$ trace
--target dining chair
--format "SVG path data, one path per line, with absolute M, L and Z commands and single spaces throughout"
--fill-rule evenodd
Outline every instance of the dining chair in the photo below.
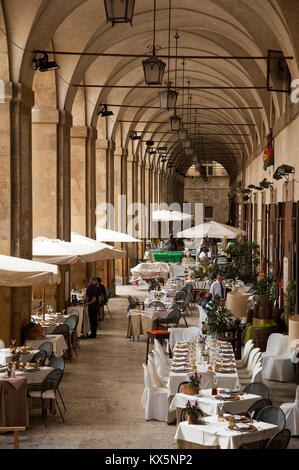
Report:
M 282 409 L 285 414 L 286 418 L 286 425 L 288 429 L 290 429 L 292 436 L 299 436 L 299 386 L 297 386 L 295 400 L 293 403 L 283 403 L 280 408 Z
M 282 430 L 285 428 L 286 420 L 286 419 L 285 415 L 281 408 L 271 405 L 272 406 L 267 406 L 264 408 L 257 414 L 256 419 L 257 421 L 261 421 L 269 423 L 276 425 Z
M 169 327 L 177 327 L 179 323 L 181 317 L 181 313 L 179 310 L 175 309 L 170 311 L 166 319 L 159 319 L 157 320 L 158 324 L 158 327 L 165 326 L 167 331 Z
M 53 334 L 62 334 L 68 347 L 68 352 L 67 350 L 68 355 L 68 359 L 72 360 L 71 359 L 71 354 L 72 356 L 71 349 L 71 334 L 69 325 L 65 323 L 63 323 L 61 324 L 56 326 L 52 333 Z
M 168 382 L 169 376 L 170 371 L 164 369 L 164 365 L 161 357 L 157 351 L 153 350 L 152 352 L 157 372 L 161 382 L 163 386 L 166 386 L 167 382 Z
M 108 303 L 111 297 L 111 291 L 110 289 L 106 289 L 106 300 L 103 305 L 103 310 L 106 307 L 109 314 L 112 320 L 112 315 L 108 305 Z M 105 316 L 105 313 L 104 314 Z
M 65 319 L 64 324 L 66 324 L 70 327 L 71 343 L 72 347 L 77 357 L 78 357 L 77 348 L 80 349 L 80 344 L 77 335 L 77 327 L 79 320 L 79 316 L 75 315 L 70 315 L 69 317 Z
M 143 407 L 145 410 L 145 420 L 149 421 L 153 419 L 160 421 L 167 421 L 168 409 L 168 389 L 166 388 L 155 387 L 152 382 L 148 366 L 143 363 L 144 375 L 144 389 L 141 402 Z
M 39 349 L 41 351 L 46 351 L 47 357 L 48 361 L 49 360 L 52 358 L 53 354 L 53 343 L 49 341 L 47 341 L 39 345 L 37 349 Z
M 254 382 L 249 384 L 245 387 L 243 391 L 244 393 L 257 395 L 263 397 L 261 398 L 269 399 L 269 390 L 267 386 L 261 382 L 256 381 Z
M 280 450 L 287 449 L 291 436 L 291 431 L 288 429 L 284 429 L 280 431 L 276 434 L 276 435 L 272 437 L 265 447 L 265 449 L 278 450 Z
M 150 308 L 159 308 L 157 307 L 165 308 L 165 304 L 163 302 L 159 301 L 153 301 L 147 306 Z
M 272 401 L 269 399 L 264 398 L 262 399 L 261 399 L 252 404 L 248 409 L 246 413 L 246 415 L 252 418 L 252 419 L 256 419 L 260 411 L 267 407 L 272 405 Z
M 35 363 L 41 366 L 44 366 L 45 362 L 47 358 L 47 354 L 45 350 L 40 350 L 32 357 L 30 362 L 33 363 Z
M 41 399 L 42 417 L 45 426 L 47 426 L 47 409 L 45 404 L 46 400 L 54 401 L 58 408 L 63 424 L 64 422 L 64 418 L 58 402 L 56 394 L 64 372 L 60 369 L 55 369 L 48 374 L 43 381 L 41 385 L 41 389 L 37 390 L 29 391 L 28 394 L 31 399 Z
M 252 340 L 251 339 L 247 341 L 244 347 L 243 355 L 241 359 L 240 360 L 236 360 L 236 365 L 237 369 L 243 369 L 247 367 L 248 363 L 249 355 L 253 348 L 254 348 L 254 344 Z
M 184 381 L 180 383 L 177 390 L 177 393 L 184 393 L 182 392 L 181 391 L 181 386 L 185 385 L 189 385 L 191 383 L 187 381 Z
M 63 372 L 64 372 L 65 364 L 65 362 L 63 358 L 61 357 L 55 357 L 48 363 L 48 367 L 52 367 L 55 371 L 55 369 L 59 369 Z M 57 391 L 58 393 L 65 410 L 66 412 L 66 407 L 60 391 L 58 385 Z

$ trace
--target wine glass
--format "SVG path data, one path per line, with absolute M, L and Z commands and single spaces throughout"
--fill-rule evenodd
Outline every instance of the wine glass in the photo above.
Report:
M 10 342 L 10 349 L 14 349 L 15 343 L 16 343 L 16 339 L 11 339 Z

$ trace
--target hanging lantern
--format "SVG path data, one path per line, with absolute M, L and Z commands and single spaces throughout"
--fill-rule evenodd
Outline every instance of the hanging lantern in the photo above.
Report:
M 192 156 L 194 152 L 193 148 L 191 147 L 192 148 L 188 148 L 184 149 L 186 150 L 186 156 Z
M 171 86 L 171 82 L 168 82 L 167 85 L 167 89 L 166 89 L 159 93 L 160 107 L 160 109 L 165 110 L 174 109 L 176 106 L 177 99 L 178 95 L 178 93 L 170 88 Z
M 174 115 L 170 117 L 169 120 L 170 131 L 174 132 L 178 132 L 180 130 L 181 124 L 181 118 L 179 116 L 175 115 Z
M 188 136 L 187 135 L 187 130 L 183 127 L 182 126 L 180 130 L 179 131 L 179 135 L 178 133 L 179 140 L 184 141 L 186 140 Z
M 142 62 L 143 64 L 145 82 L 149 85 L 161 85 L 163 81 L 164 70 L 165 70 L 166 65 L 163 61 L 159 59 L 154 55 L 146 59 Z
M 188 149 L 191 147 L 191 143 L 192 143 L 190 138 L 186 138 L 188 139 L 184 140 L 183 144 L 183 148 Z
M 132 21 L 134 9 L 135 0 L 104 0 L 105 10 L 106 11 L 107 23 L 110 21 L 113 27 L 115 23 L 130 23 L 132 26 Z

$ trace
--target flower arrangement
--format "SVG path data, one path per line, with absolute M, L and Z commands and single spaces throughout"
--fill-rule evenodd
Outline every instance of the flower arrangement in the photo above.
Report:
M 201 344 L 205 344 L 207 337 L 206 335 L 200 335 L 199 338 L 198 342 Z
M 14 349 L 10 352 L 11 357 L 11 361 L 15 363 L 20 362 L 21 355 L 21 351 L 16 351 L 18 350 Z
M 219 299 L 215 299 L 212 303 L 210 308 L 207 312 L 207 334 L 217 338 L 221 337 L 225 333 L 232 327 L 234 320 L 233 316 L 230 310 L 226 308 L 219 305 Z
M 199 408 L 197 400 L 195 401 L 194 405 L 191 405 L 190 401 L 188 400 L 186 404 L 185 412 L 186 412 L 189 424 L 197 424 L 198 422 L 198 417 L 203 415 L 200 409 Z
M 202 376 L 197 373 L 196 371 L 193 376 L 192 374 L 190 377 L 190 386 L 193 387 L 199 387 L 201 382 L 201 378 Z

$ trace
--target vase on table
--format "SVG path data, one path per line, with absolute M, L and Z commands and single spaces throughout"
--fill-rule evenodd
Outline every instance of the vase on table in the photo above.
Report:
M 193 386 L 189 385 L 189 395 L 197 395 L 199 392 L 199 385 L 195 386 Z
M 198 414 L 194 414 L 190 415 L 188 413 L 187 417 L 188 423 L 191 424 L 198 424 Z

